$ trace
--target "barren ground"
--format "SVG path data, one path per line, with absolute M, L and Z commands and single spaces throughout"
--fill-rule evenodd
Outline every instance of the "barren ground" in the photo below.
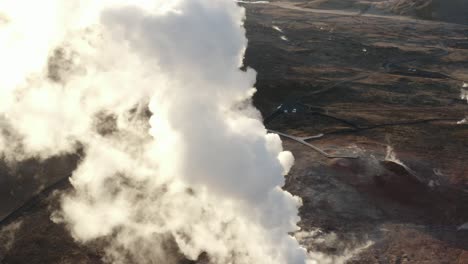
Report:
M 462 80 L 467 80 L 468 49 L 454 46 L 450 43 L 467 41 L 468 27 L 462 25 L 395 17 L 365 15 L 329 10 L 325 12 L 299 8 L 290 2 L 276 2 L 268 5 L 249 5 L 247 26 L 250 43 L 246 58 L 248 64 L 259 71 L 256 103 L 266 117 L 280 104 L 309 106 L 308 110 L 280 115 L 267 124 L 270 129 L 300 136 L 309 136 L 324 133 L 324 137 L 310 142 L 331 153 L 359 153 L 360 159 L 327 159 L 308 147 L 287 139 L 283 143 L 296 155 L 296 164 L 288 180 L 287 189 L 304 199 L 301 227 L 306 230 L 322 229 L 322 237 L 337 235 L 339 243 L 310 243 L 309 248 L 339 255 L 370 240 L 375 243 L 353 258 L 348 263 L 468 263 L 468 232 L 456 229 L 468 220 L 468 150 L 468 125 L 457 125 L 455 120 L 462 119 L 468 111 L 468 105 L 459 99 Z M 408 169 L 384 160 L 387 153 L 387 145 L 393 147 L 396 156 Z M 418 74 L 410 74 L 409 69 L 417 69 Z M 280 28 L 283 32 L 273 29 L 272 25 Z M 285 35 L 288 41 L 282 40 Z

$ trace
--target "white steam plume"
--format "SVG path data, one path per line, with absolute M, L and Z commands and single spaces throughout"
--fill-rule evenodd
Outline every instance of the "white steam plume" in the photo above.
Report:
M 461 95 L 460 96 L 462 100 L 467 100 L 468 103 L 468 83 L 466 83 L 464 82 L 462 86 L 461 93 Z M 460 121 L 456 123 L 458 124 L 467 124 L 468 122 L 468 117 L 465 118 Z
M 176 261 L 167 245 L 174 242 L 181 254 L 194 261 L 202 252 L 208 255 L 211 263 L 306 263 L 307 253 L 289 233 L 297 231 L 299 199 L 280 188 L 294 160 L 291 153 L 283 151 L 279 136 L 266 133 L 259 114 L 250 101 L 254 92 L 255 72 L 250 69 L 245 72 L 239 70 L 247 43 L 243 26 L 244 12 L 233 0 L 128 1 L 124 0 L 69 0 L 19 1 L 0 1 L 0 69 L 4 77 L 0 78 L 0 114 L 1 128 L 0 147 L 5 158 L 11 161 L 32 157 L 44 158 L 83 149 L 85 154 L 71 180 L 75 192 L 63 197 L 62 210 L 54 215 L 53 220 L 66 224 L 76 240 L 86 242 L 102 238 L 108 242 L 106 260 L 115 263 L 169 263 Z
M 4 259 L 5 255 L 9 252 L 14 244 L 16 236 L 18 231 L 21 227 L 22 225 L 22 221 L 17 221 L 12 223 L 11 223 L 0 228 L 0 259 Z
M 462 100 L 467 100 L 468 103 L 468 83 L 463 83 L 462 89 L 461 90 L 461 94 L 460 96 Z

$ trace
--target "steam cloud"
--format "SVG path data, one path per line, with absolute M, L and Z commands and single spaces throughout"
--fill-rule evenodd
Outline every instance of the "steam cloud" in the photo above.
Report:
M 291 153 L 283 151 L 278 135 L 268 134 L 261 121 L 260 114 L 251 104 L 256 73 L 252 70 L 240 71 L 247 42 L 243 26 L 244 12 L 233 0 L 181 0 L 177 1 L 73 0 L 18 0 L 0 2 L 0 87 L 0 148 L 5 159 L 15 161 L 31 158 L 43 159 L 82 149 L 85 154 L 71 179 L 75 191 L 63 197 L 61 211 L 54 214 L 53 220 L 66 224 L 75 239 L 84 243 L 101 239 L 107 241 L 106 260 L 113 263 L 169 263 L 177 261 L 169 249 L 172 242 L 186 258 L 194 260 L 205 252 L 212 263 L 306 263 L 307 253 L 289 233 L 297 231 L 299 199 L 280 188 L 294 160 Z

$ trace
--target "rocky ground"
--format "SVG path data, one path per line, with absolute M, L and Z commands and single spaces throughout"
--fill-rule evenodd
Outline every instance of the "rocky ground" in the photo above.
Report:
M 267 124 L 270 129 L 298 136 L 309 136 L 324 133 L 323 137 L 309 142 L 332 154 L 358 153 L 359 159 L 329 159 L 299 143 L 285 139 L 286 148 L 294 151 L 297 161 L 286 188 L 304 199 L 301 226 L 307 231 L 320 229 L 322 233 L 312 232 L 308 247 L 312 250 L 320 250 L 336 256 L 345 255 L 369 241 L 374 243 L 350 259 L 348 263 L 468 263 L 468 232 L 457 229 L 468 220 L 468 179 L 467 168 L 468 126 L 455 124 L 468 112 L 467 103 L 459 99 L 463 80 L 467 80 L 468 49 L 453 44 L 467 41 L 468 27 L 462 25 L 384 16 L 345 14 L 340 11 L 323 12 L 300 8 L 294 3 L 278 2 L 267 5 L 249 5 L 247 26 L 250 45 L 247 54 L 247 63 L 259 71 L 256 103 L 266 117 L 281 103 L 288 113 L 277 116 Z M 320 238 L 334 238 L 325 243 Z
M 463 82 L 468 80 L 468 26 L 435 21 L 362 13 L 358 10 L 340 9 L 315 10 L 297 3 L 276 1 L 268 4 L 246 4 L 247 16 L 246 25 L 249 45 L 244 63 L 258 71 L 257 93 L 254 102 L 266 118 L 267 128 L 296 136 L 324 135 L 308 142 L 330 154 L 357 156 L 357 159 L 330 159 L 308 147 L 290 139 L 284 139 L 285 148 L 292 151 L 296 158 L 296 163 L 287 180 L 286 189 L 303 198 L 301 233 L 296 235 L 310 251 L 323 253 L 334 263 L 344 260 L 350 263 L 468 263 L 468 231 L 460 228 L 468 219 L 468 125 L 457 125 L 468 113 L 468 103 L 459 98 Z M 101 263 L 103 240 L 87 246 L 76 244 L 64 228 L 51 222 L 50 214 L 56 207 L 60 193 L 71 190 L 66 178 L 79 159 L 79 155 L 46 161 L 43 165 L 33 161 L 18 165 L 15 170 L 1 165 L 1 175 L 9 175 L 1 186 L 2 190 L 0 241 L 0 263 Z M 23 189 L 10 191 L 15 185 L 11 178 L 20 172 L 23 176 Z M 272 115 L 281 104 L 280 111 Z

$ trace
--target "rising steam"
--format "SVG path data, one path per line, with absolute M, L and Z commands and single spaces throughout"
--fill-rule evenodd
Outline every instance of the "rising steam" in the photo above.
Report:
M 291 153 L 283 151 L 278 135 L 267 134 L 259 113 L 251 104 L 255 74 L 254 70 L 240 71 L 247 42 L 243 26 L 244 12 L 233 0 L 128 1 L 122 0 L 95 1 L 91 0 L 0 1 L 0 112 L 1 131 L 0 146 L 5 159 L 15 161 L 30 158 L 45 158 L 83 150 L 84 155 L 71 180 L 74 192 L 63 197 L 61 211 L 55 213 L 52 220 L 66 224 L 75 239 L 81 242 L 106 241 L 106 260 L 113 263 L 175 263 L 174 250 L 193 260 L 205 253 L 212 263 L 305 263 L 307 253 L 289 233 L 297 230 L 299 199 L 280 188 L 294 160 Z

